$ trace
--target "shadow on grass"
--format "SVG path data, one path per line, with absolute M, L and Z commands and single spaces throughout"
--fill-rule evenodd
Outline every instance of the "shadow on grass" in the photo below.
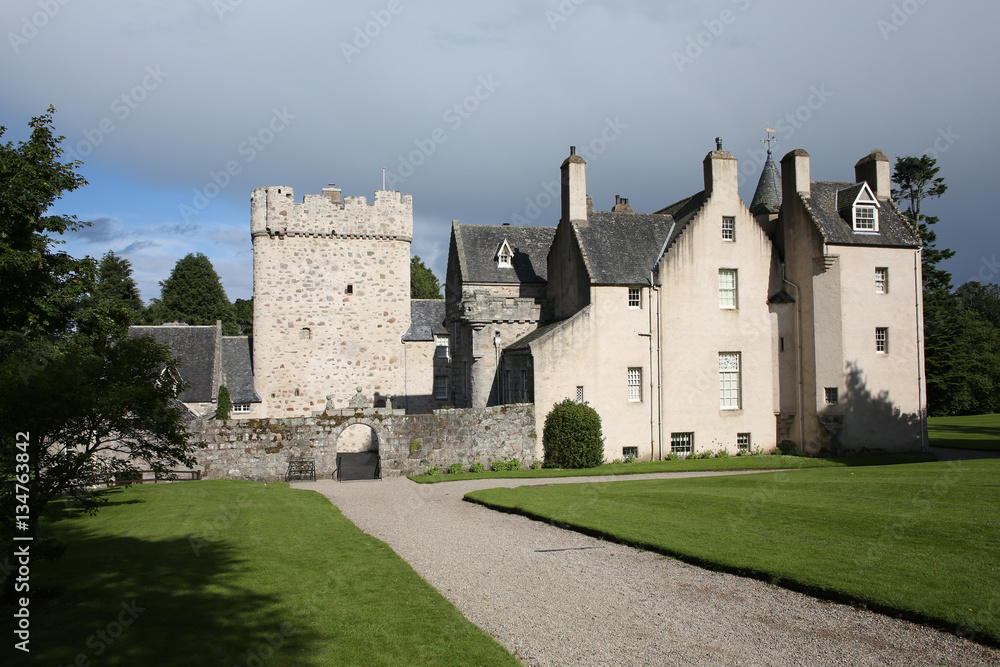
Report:
M 52 563 L 32 563 L 30 584 L 31 664 L 170 665 L 310 665 L 316 635 L 294 625 L 293 610 L 275 596 L 261 594 L 249 588 L 240 554 L 222 539 L 197 549 L 185 538 L 156 540 L 98 534 L 86 526 L 86 521 L 66 516 L 48 524 L 46 532 L 67 544 L 65 556 Z M 11 637 L 12 607 L 0 609 L 3 635 Z

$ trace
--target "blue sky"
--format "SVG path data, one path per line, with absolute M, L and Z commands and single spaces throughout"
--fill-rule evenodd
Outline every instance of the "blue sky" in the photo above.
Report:
M 718 135 L 741 162 L 742 196 L 749 202 L 760 169 L 765 126 L 777 129 L 776 158 L 797 147 L 809 151 L 815 180 L 853 180 L 853 163 L 876 147 L 890 156 L 935 155 L 950 189 L 924 209 L 939 216 L 938 245 L 958 251 L 947 265 L 956 283 L 1000 278 L 1000 231 L 990 202 L 1000 141 L 994 118 L 998 92 L 991 73 L 999 56 L 993 30 L 1000 16 L 997 4 L 924 0 L 817 3 L 753 0 L 662 2 L 576 0 L 484 3 L 398 0 L 351 2 L 233 0 L 105 0 L 7 0 L 0 9 L 0 70 L 4 83 L 0 113 L 6 141 L 24 139 L 28 120 L 53 104 L 66 147 L 82 160 L 89 186 L 60 200 L 58 209 L 95 224 L 65 239 L 70 254 L 98 256 L 111 249 L 131 260 L 144 298 L 153 298 L 176 261 L 191 251 L 210 256 L 232 300 L 252 295 L 249 196 L 256 186 L 294 186 L 297 198 L 335 182 L 346 194 L 372 197 L 386 167 L 390 188 L 413 194 L 416 226 L 412 249 L 444 278 L 450 221 L 555 225 L 560 212 L 546 195 L 571 144 L 588 158 L 588 189 L 599 209 L 609 209 L 618 193 L 638 211 L 650 212 L 702 189 L 701 162 Z

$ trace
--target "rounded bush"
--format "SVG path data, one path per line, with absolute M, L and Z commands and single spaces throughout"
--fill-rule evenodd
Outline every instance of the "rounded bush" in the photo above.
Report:
M 604 459 L 604 439 L 602 433 L 601 420 L 597 412 L 586 403 L 578 403 L 568 398 L 554 406 L 546 418 L 543 434 L 543 443 L 546 467 L 571 468 L 575 469 L 595 467 L 601 465 Z

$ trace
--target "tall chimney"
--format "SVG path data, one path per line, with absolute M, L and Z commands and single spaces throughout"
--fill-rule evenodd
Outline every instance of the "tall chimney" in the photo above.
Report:
M 576 155 L 576 146 L 570 146 L 570 156 L 561 164 L 561 180 L 562 220 L 566 222 L 576 222 L 587 225 L 587 201 L 585 168 L 586 162 L 580 157 Z
M 878 199 L 887 199 L 891 195 L 890 172 L 890 160 L 880 151 L 875 150 L 857 162 L 855 166 L 855 174 L 856 182 L 866 181 Z
M 781 160 L 782 190 L 783 196 L 789 196 L 796 192 L 801 192 L 809 197 L 811 192 L 809 153 L 802 149 L 795 149 L 786 154 Z
M 730 153 L 717 148 L 721 145 L 721 140 L 716 138 L 717 150 L 710 152 L 703 161 L 704 172 L 705 192 L 708 197 L 714 194 L 725 197 L 731 196 L 738 197 L 738 178 L 737 159 Z

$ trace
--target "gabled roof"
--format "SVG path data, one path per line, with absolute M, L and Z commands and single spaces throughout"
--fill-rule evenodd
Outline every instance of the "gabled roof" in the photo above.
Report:
M 660 210 L 656 214 L 665 214 L 673 217 L 674 223 L 668 238 L 662 248 L 664 254 L 685 229 L 705 203 L 707 198 L 704 190 L 684 199 L 679 201 Z
M 222 338 L 222 361 L 223 375 L 222 384 L 226 386 L 230 394 L 231 403 L 237 404 L 260 403 L 261 399 L 255 390 L 253 379 L 252 356 L 252 348 L 250 339 L 246 336 L 227 336 Z
M 633 285 L 649 283 L 649 274 L 657 260 L 673 221 L 670 215 L 591 211 L 588 215 L 588 225 L 574 225 L 582 249 L 586 256 L 592 283 L 602 285 Z
M 921 241 L 913 228 L 890 200 L 882 200 L 878 213 L 878 232 L 858 233 L 854 231 L 850 211 L 850 205 L 844 206 L 844 202 L 849 200 L 853 203 L 857 196 L 867 185 L 863 183 L 830 182 L 812 181 L 810 197 L 801 197 L 813 221 L 823 236 L 826 243 L 838 245 L 855 245 L 916 248 L 921 246 Z
M 447 335 L 447 330 L 443 324 L 445 317 L 445 301 L 441 299 L 412 299 L 411 304 L 411 322 L 409 330 L 403 335 L 402 340 L 407 342 L 424 341 L 433 341 L 436 335 Z
M 214 385 L 213 378 L 215 366 L 217 328 L 213 326 L 166 326 L 130 326 L 129 337 L 150 336 L 159 342 L 169 345 L 178 363 L 178 369 L 182 380 L 190 384 L 178 398 L 185 403 L 201 403 L 210 402 L 216 398 L 213 394 Z
M 471 225 L 455 223 L 453 229 L 462 281 L 468 283 L 545 283 L 547 279 L 547 255 L 556 231 L 554 227 L 540 227 L 501 225 Z M 513 252 L 511 269 L 497 267 L 496 255 L 500 245 L 505 239 Z
M 780 209 L 782 195 L 780 173 L 773 160 L 769 152 L 749 208 L 750 213 L 756 215 L 762 213 L 777 213 Z

